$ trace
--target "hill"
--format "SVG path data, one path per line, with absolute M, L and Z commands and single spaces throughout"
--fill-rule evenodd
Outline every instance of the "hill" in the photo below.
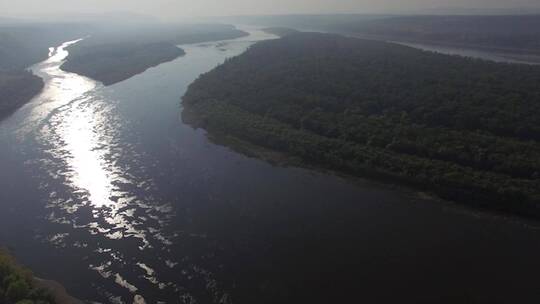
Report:
M 80 24 L 61 23 L 57 24 L 39 23 L 19 23 L 9 24 L 0 24 L 0 70 L 11 70 L 16 69 L 20 70 L 47 59 L 50 47 L 55 47 L 66 41 L 77 39 L 86 36 L 91 30 L 91 26 Z

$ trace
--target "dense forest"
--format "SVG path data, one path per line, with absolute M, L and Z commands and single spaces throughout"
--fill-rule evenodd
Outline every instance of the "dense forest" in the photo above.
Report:
M 185 54 L 183 50 L 170 43 L 151 43 L 147 44 L 129 43 L 110 44 L 93 46 L 82 48 L 77 51 L 70 51 L 70 55 L 66 61 L 62 66 L 63 70 L 83 75 L 101 82 L 106 85 L 110 85 L 125 80 L 150 68 L 175 59 Z
M 0 249 L 0 303 L 11 304 L 52 304 L 56 303 L 53 295 L 45 289 L 37 287 L 35 280 L 31 272 L 18 265 L 15 260 L 4 251 Z
M 540 68 L 535 66 L 503 64 L 426 52 L 395 44 L 350 38 L 327 34 L 302 33 L 290 35 L 277 40 L 258 43 L 241 56 L 229 60 L 193 83 L 183 99 L 185 118 L 192 124 L 205 128 L 216 137 L 230 137 L 302 159 L 304 164 L 358 176 L 388 180 L 431 191 L 445 198 L 480 206 L 534 216 L 540 216 L 540 102 Z
M 201 25 L 195 26 L 181 25 L 177 26 L 173 25 L 164 26 L 158 25 L 146 25 L 133 28 L 118 28 L 100 32 L 70 47 L 68 58 L 61 68 L 66 71 L 73 72 L 100 81 L 106 85 L 111 85 L 127 79 L 150 68 L 175 59 L 180 56 L 184 55 L 184 51 L 175 46 L 179 44 L 196 43 L 210 41 L 238 38 L 246 35 L 246 33 L 238 30 L 231 26 L 219 25 Z

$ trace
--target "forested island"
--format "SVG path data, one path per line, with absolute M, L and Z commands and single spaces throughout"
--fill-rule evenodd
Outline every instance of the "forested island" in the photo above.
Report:
M 116 43 L 77 48 L 70 49 L 70 55 L 61 68 L 65 71 L 76 73 L 99 81 L 106 85 L 110 85 L 127 79 L 143 72 L 150 68 L 165 62 L 171 61 L 185 54 L 183 50 L 170 43 Z
M 540 98 L 540 67 L 524 65 L 501 64 L 473 59 L 437 54 L 389 43 L 350 38 L 329 34 L 301 33 L 286 36 L 282 39 L 257 43 L 241 56 L 228 60 L 222 65 L 201 77 L 191 85 L 183 99 L 185 122 L 207 129 L 212 137 L 256 156 L 266 157 L 276 151 L 299 160 L 296 164 L 330 170 L 352 176 L 369 177 L 411 186 L 434 193 L 444 198 L 492 209 L 536 217 L 540 216 Z
M 238 38 L 246 35 L 246 33 L 238 30 L 231 26 L 213 25 L 200 26 L 168 26 L 146 25 L 135 29 L 117 29 L 105 32 L 101 32 L 74 45 L 69 48 L 69 55 L 65 63 L 61 66 L 63 70 L 85 76 L 101 82 L 105 85 L 111 85 L 130 78 L 147 70 L 147 69 L 172 60 L 184 55 L 184 51 L 176 46 L 180 44 L 195 43 Z

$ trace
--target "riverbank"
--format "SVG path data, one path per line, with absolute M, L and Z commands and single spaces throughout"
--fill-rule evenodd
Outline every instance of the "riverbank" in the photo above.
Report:
M 22 70 L 18 71 L 0 71 L 0 119 L 5 118 L 6 117 L 31 100 L 43 89 L 44 83 L 41 78 L 27 71 Z
M 83 302 L 69 295 L 60 283 L 35 277 L 30 271 L 22 266 L 4 249 L 0 249 L 0 303 L 11 303 L 26 301 L 23 303 L 35 303 L 33 302 L 56 304 L 82 304 Z
M 84 302 L 68 294 L 64 286 L 60 283 L 55 281 L 42 279 L 35 277 L 34 279 L 37 287 L 45 289 L 49 291 L 52 295 L 54 299 L 56 304 L 83 304 Z
M 358 185 L 365 185 L 367 181 L 381 188 L 388 188 L 393 190 L 397 190 L 409 196 L 416 197 L 431 201 L 443 202 L 443 199 L 429 192 L 419 191 L 419 189 L 400 184 L 394 180 L 388 179 L 381 175 L 377 176 L 373 175 L 371 180 L 369 175 L 357 176 L 312 163 L 290 153 L 286 153 L 275 149 L 271 149 L 262 145 L 258 145 L 226 132 L 215 129 L 210 130 L 204 127 L 206 124 L 201 120 L 201 116 L 190 108 L 184 108 L 181 115 L 182 122 L 194 128 L 206 129 L 206 136 L 212 143 L 226 147 L 237 153 L 266 162 L 274 166 L 286 168 L 301 168 L 328 175 L 339 177 Z M 449 200 L 445 202 L 451 203 Z

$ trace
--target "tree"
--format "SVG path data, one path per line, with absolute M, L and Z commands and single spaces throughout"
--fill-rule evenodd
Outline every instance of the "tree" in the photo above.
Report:
M 17 302 L 26 298 L 30 290 L 30 288 L 28 284 L 23 280 L 21 278 L 10 283 L 6 291 L 6 296 L 9 300 L 13 302 Z

